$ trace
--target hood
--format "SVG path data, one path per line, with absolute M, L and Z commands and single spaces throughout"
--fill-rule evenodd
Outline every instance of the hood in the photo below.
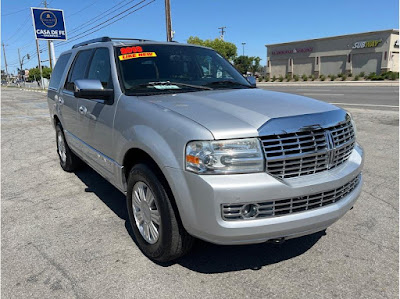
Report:
M 219 90 L 203 91 L 188 93 L 181 93 L 170 95 L 147 96 L 142 98 L 164 108 L 169 109 L 186 117 L 200 124 L 210 130 L 216 139 L 221 139 L 251 137 L 258 136 L 258 130 L 271 119 L 284 118 L 288 117 L 321 113 L 341 109 L 335 106 L 316 100 L 302 96 L 259 89 L 231 89 L 229 90 Z

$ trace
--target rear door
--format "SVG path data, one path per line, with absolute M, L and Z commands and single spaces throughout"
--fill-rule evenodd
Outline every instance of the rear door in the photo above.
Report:
M 50 81 L 48 89 L 48 102 L 51 115 L 57 114 L 59 118 L 61 114 L 61 109 L 63 109 L 62 105 L 62 97 L 60 102 L 58 93 L 62 83 L 61 82 L 64 76 L 64 74 L 68 72 L 67 67 L 69 61 L 71 57 L 71 53 L 67 53 L 61 55 L 57 61 L 56 65 L 52 72 Z M 61 120 L 62 123 L 65 123 L 65 121 Z M 67 125 L 69 124 L 64 124 Z

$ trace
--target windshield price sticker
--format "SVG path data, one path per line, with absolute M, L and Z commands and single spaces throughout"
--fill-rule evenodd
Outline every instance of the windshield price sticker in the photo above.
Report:
M 119 60 L 124 61 L 122 60 L 127 60 L 136 58 L 151 57 L 157 57 L 156 53 L 154 52 L 142 52 L 140 53 L 136 53 L 120 55 L 119 58 Z
M 143 52 L 143 51 L 142 47 L 138 46 L 134 46 L 136 47 L 129 47 L 121 48 L 120 50 L 121 54 L 125 54 L 136 53 Z

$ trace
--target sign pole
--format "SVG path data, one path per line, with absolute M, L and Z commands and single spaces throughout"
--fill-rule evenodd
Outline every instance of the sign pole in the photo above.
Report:
M 40 56 L 39 45 L 38 39 L 36 39 L 36 44 L 38 59 L 38 65 L 40 72 L 41 79 L 41 83 L 42 89 L 45 89 L 44 86 L 43 72 L 41 64 L 41 60 Z
M 54 67 L 56 63 L 55 50 L 53 40 L 50 40 L 49 43 L 50 47 L 50 51 L 52 64 Z

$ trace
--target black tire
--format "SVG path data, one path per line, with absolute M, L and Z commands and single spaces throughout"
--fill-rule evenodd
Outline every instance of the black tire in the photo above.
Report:
M 57 151 L 62 169 L 67 172 L 72 172 L 79 168 L 81 165 L 82 161 L 72 152 L 67 143 L 65 137 L 62 127 L 60 123 L 59 122 L 56 126 L 56 137 Z M 60 145 L 59 138 L 61 138 L 65 148 L 65 158 L 63 158 L 61 153 L 60 152 Z
M 169 197 L 165 184 L 167 184 L 164 180 L 157 175 L 155 170 L 145 164 L 137 164 L 130 171 L 128 180 L 127 201 L 127 207 L 130 223 L 138 245 L 140 249 L 146 256 L 155 261 L 160 262 L 166 262 L 171 261 L 180 257 L 187 253 L 191 249 L 194 238 L 188 234 L 184 228 L 179 218 L 178 212 L 174 208 Z M 160 216 L 160 224 L 158 228 L 158 240 L 152 245 L 144 239 L 137 226 L 133 211 L 132 199 L 133 189 L 137 182 L 141 182 L 147 185 L 153 193 L 156 206 Z

